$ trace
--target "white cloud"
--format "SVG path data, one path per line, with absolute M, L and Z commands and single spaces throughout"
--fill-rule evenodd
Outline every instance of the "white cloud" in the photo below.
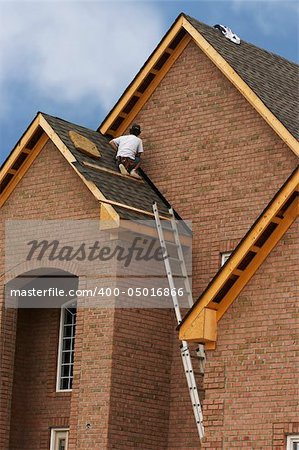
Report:
M 275 36 L 279 35 L 287 38 L 289 31 L 287 24 L 291 14 L 299 18 L 299 5 L 297 0 L 284 0 L 286 1 L 278 0 L 232 0 L 232 8 L 235 13 L 238 13 L 244 17 L 248 17 L 248 21 L 254 23 L 258 30 L 266 36 Z M 285 17 L 285 26 L 281 26 L 281 25 Z
M 13 81 L 28 83 L 38 94 L 48 98 L 53 98 L 72 103 L 88 98 L 92 98 L 105 108 L 110 107 L 126 85 L 135 74 L 163 34 L 164 27 L 161 16 L 153 4 L 143 4 L 116 2 L 71 2 L 29 2 L 0 3 L 1 22 L 0 27 L 0 85 L 2 102 L 8 95 L 4 95 L 5 87 Z

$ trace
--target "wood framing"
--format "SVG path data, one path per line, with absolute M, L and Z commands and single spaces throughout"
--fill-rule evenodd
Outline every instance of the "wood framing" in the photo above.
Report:
M 198 46 L 232 83 L 246 99 L 278 135 L 298 157 L 299 155 L 299 143 L 291 133 L 287 129 L 265 105 L 250 87 L 243 80 L 235 71 L 231 66 L 197 30 L 192 25 L 184 16 L 183 19 L 183 26 L 190 34 Z
M 106 229 L 111 228 L 119 227 L 120 222 L 120 218 L 113 206 L 117 206 L 123 209 L 132 211 L 153 218 L 154 214 L 150 212 L 107 199 L 98 187 L 91 181 L 87 180 L 75 166 L 76 159 L 44 117 L 41 112 L 36 117 L 30 125 L 4 164 L 0 172 L 1 189 L 0 202 L 0 207 L 2 207 L 17 185 L 41 151 L 48 139 L 52 141 L 89 190 L 100 203 L 100 217 L 103 221 L 102 227 Z M 119 174 L 108 169 L 102 168 L 92 163 L 84 163 L 84 165 L 93 169 L 104 171 L 112 175 L 129 178 L 131 182 L 143 183 L 143 180 L 139 180 Z M 161 215 L 161 219 L 170 219 L 166 216 Z
M 55 145 L 78 175 L 97 200 L 106 200 L 105 196 L 101 192 L 94 183 L 85 179 L 85 178 L 76 168 L 73 164 L 76 160 L 72 154 L 43 116 L 41 112 L 36 117 L 30 125 L 2 167 L 0 174 L 1 189 L 0 202 L 0 208 L 4 204 L 27 171 L 42 149 L 49 138 L 50 138 Z M 110 215 L 119 223 L 119 216 L 110 204 L 106 207 L 110 211 Z M 9 173 L 14 167 L 15 163 L 20 166 L 13 176 Z
M 215 311 L 217 322 L 221 319 L 227 310 L 258 269 L 269 254 L 299 215 L 299 168 L 297 168 L 282 187 L 243 239 L 225 264 L 216 275 L 205 291 L 198 300 L 188 312 L 179 328 L 179 336 L 181 340 L 189 340 L 195 342 L 206 342 L 201 326 L 202 316 L 202 311 L 209 309 Z
M 184 334 L 184 340 L 190 342 L 198 342 L 198 336 L 200 336 L 200 342 L 205 344 L 210 343 L 216 342 L 217 334 L 217 326 L 216 311 L 212 309 L 207 308 L 203 308 L 200 312 L 196 317 L 196 320 L 192 322 L 190 326 Z
M 108 173 L 108 174 L 130 180 L 138 183 L 144 183 L 144 180 L 142 179 L 138 179 L 129 175 L 122 174 L 118 172 L 100 166 L 93 163 L 87 162 L 88 161 L 83 161 L 83 165 L 86 167 L 91 168 L 97 171 L 102 172 Z
M 35 130 L 35 126 L 38 126 L 38 121 L 34 121 L 29 128 L 29 133 L 23 137 L 16 147 L 15 151 L 11 154 L 1 170 L 0 175 L 1 190 L 0 199 L 0 208 L 1 208 L 28 170 L 50 137 L 44 132 L 32 149 L 25 152 L 24 153 L 22 145 L 25 145 L 29 140 Z M 17 164 L 19 169 L 12 169 Z M 19 158 L 23 161 L 19 164 Z
M 154 71 L 149 72 L 155 75 L 155 77 L 152 81 L 149 86 L 146 90 L 143 95 L 140 95 L 139 99 L 135 105 L 126 116 L 117 130 L 117 134 L 123 134 L 133 120 L 153 93 L 174 63 L 178 58 L 192 38 L 188 35 L 185 35 L 180 42 L 174 51 L 170 55 L 169 59 L 165 63 L 162 68 L 158 71 L 152 72 Z M 115 135 L 115 131 L 110 129 L 107 133 Z
M 148 216 L 148 217 L 153 219 L 154 217 L 154 213 L 141 209 L 129 206 L 129 205 L 122 204 L 122 203 L 111 200 L 106 199 L 102 199 L 101 202 L 108 205 L 112 205 L 135 212 Z M 160 218 L 166 220 L 170 220 L 170 217 L 159 214 Z
M 180 15 L 174 24 L 127 89 L 123 95 L 102 123 L 99 128 L 102 133 L 113 136 L 120 135 L 124 132 L 140 111 L 143 106 L 163 79 L 173 64 L 185 48 L 192 38 L 196 44 L 238 90 L 277 134 L 298 157 L 299 155 L 299 143 L 295 138 L 287 129 L 265 105 L 250 87 L 244 81 L 229 64 L 188 20 L 184 15 Z M 156 63 L 161 58 L 168 53 L 172 55 L 158 71 L 154 69 Z M 169 47 L 174 40 L 181 33 L 181 38 L 172 49 Z M 149 82 L 145 90 L 139 88 Z
M 122 219 L 120 222 L 120 228 L 137 234 L 141 234 L 149 237 L 158 238 L 157 231 L 155 226 L 149 226 L 148 221 L 152 220 L 149 216 L 148 220 L 142 220 L 144 221 L 137 222 L 129 220 Z M 192 235 L 190 230 L 190 234 L 180 234 L 180 240 L 182 246 L 188 247 L 192 247 Z M 164 233 L 165 239 L 169 241 L 173 241 L 173 232 L 165 230 Z
M 100 229 L 103 230 L 118 228 L 120 224 L 120 220 L 119 215 L 115 214 L 112 213 L 112 210 L 111 205 L 107 205 L 103 203 L 100 203 Z
M 148 89 L 152 92 L 152 83 L 155 81 L 155 89 L 164 77 L 171 66 L 179 55 L 175 56 L 175 53 L 182 52 L 183 48 L 188 44 L 187 40 L 177 48 L 186 34 L 182 27 L 184 17 L 180 16 L 165 36 L 132 82 L 102 124 L 100 125 L 99 130 L 104 134 L 114 135 L 119 134 L 120 130 L 125 129 L 123 122 L 128 123 L 128 114 L 129 112 L 131 121 L 133 117 L 132 110 L 134 106 L 134 114 L 136 115 L 144 104 L 146 100 L 139 103 L 137 108 L 138 97 L 140 99 L 144 96 L 149 99 Z M 130 108 L 130 103 L 135 96 L 137 99 L 133 101 L 134 105 Z M 172 64 L 168 62 L 167 66 L 163 67 L 171 56 Z M 159 76 L 159 83 L 154 79 Z M 147 87 L 144 86 L 149 83 Z

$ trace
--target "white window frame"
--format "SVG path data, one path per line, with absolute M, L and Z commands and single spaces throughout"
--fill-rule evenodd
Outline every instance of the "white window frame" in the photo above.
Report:
M 228 251 L 226 252 L 222 252 L 221 255 L 221 268 L 229 258 L 231 256 L 232 252 L 233 251 Z
M 299 435 L 290 435 L 288 436 L 287 437 L 287 443 L 286 450 L 293 450 L 293 444 L 298 443 L 299 445 Z
M 53 428 L 51 429 L 50 446 L 50 450 L 57 450 L 55 447 L 57 442 L 56 441 L 58 434 L 61 433 L 65 435 L 66 439 L 66 450 L 68 449 L 68 442 L 69 432 L 69 428 Z
M 59 334 L 58 356 L 57 360 L 57 364 L 56 387 L 56 392 L 72 392 L 72 389 L 61 389 L 60 387 L 61 375 L 60 377 L 61 371 L 62 355 L 63 335 L 64 315 L 64 310 L 68 308 L 75 307 L 75 306 L 72 301 L 72 303 L 70 304 L 66 304 L 61 307 L 60 317 Z

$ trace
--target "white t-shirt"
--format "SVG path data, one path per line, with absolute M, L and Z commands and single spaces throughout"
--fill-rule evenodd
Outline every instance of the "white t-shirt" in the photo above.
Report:
M 118 148 L 117 155 L 115 156 L 128 157 L 134 160 L 137 154 L 138 153 L 142 153 L 143 149 L 142 140 L 138 137 L 134 135 L 130 134 L 131 135 L 126 135 L 113 139 L 113 141 L 117 146 Z

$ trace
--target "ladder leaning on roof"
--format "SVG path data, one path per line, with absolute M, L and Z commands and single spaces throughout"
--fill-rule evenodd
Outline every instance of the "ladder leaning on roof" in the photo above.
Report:
M 180 324 L 182 320 L 174 277 L 177 276 L 183 280 L 186 294 L 187 294 L 189 306 L 191 307 L 193 303 L 191 288 L 186 267 L 175 216 L 172 208 L 169 209 L 171 228 L 170 232 L 171 232 L 175 241 L 169 241 L 165 240 L 164 233 L 159 214 L 158 208 L 156 203 L 154 203 L 153 208 L 159 240 L 160 242 L 161 248 L 165 249 L 164 262 L 175 313 L 178 324 Z M 194 414 L 200 439 L 204 437 L 203 417 L 195 378 L 188 343 L 182 340 L 181 349 L 181 356 L 187 381 Z M 180 268 L 181 274 L 174 274 L 171 265 L 171 261 L 175 262 Z M 201 372 L 203 372 L 203 346 L 199 346 L 199 357 L 201 361 Z M 169 255 L 169 246 L 175 250 L 175 257 Z

